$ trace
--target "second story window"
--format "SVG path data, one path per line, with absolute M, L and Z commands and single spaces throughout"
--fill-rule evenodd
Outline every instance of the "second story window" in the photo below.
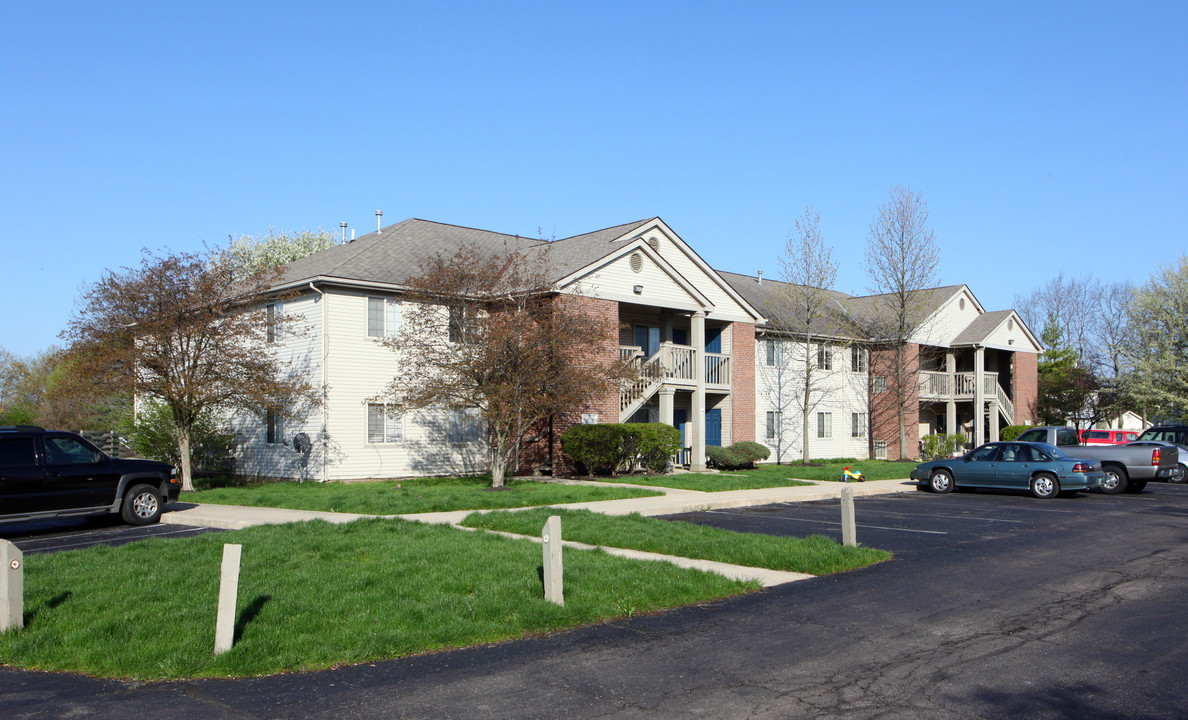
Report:
M 823 370 L 832 370 L 832 349 L 827 343 L 819 343 L 817 351 L 817 368 Z
M 283 307 L 281 303 L 270 303 L 266 305 L 266 342 L 271 343 L 276 342 L 282 339 L 281 333 L 278 323 L 282 313 Z
M 377 338 L 394 337 L 400 333 L 402 306 L 399 301 L 389 298 L 368 297 L 367 332 L 368 336 Z
M 857 373 L 866 372 L 868 369 L 868 358 L 864 349 L 857 346 L 851 346 L 850 350 L 851 362 L 851 371 Z

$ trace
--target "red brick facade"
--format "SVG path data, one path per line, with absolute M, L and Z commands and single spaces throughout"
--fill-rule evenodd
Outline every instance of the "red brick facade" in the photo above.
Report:
M 1033 353 L 1015 352 L 1013 356 L 1013 399 L 1015 413 L 1014 424 L 1030 424 L 1036 422 L 1038 394 L 1038 355 Z
M 886 441 L 887 460 L 901 460 L 899 437 L 899 405 L 896 387 L 896 348 L 892 348 L 872 351 L 870 357 L 872 383 L 876 377 L 885 377 L 886 391 L 871 393 L 871 411 L 872 441 Z M 904 412 L 904 426 L 906 438 L 905 455 L 908 459 L 918 457 L 919 441 L 919 384 L 918 380 L 919 348 L 918 344 L 908 344 L 903 348 L 904 358 L 905 391 L 903 396 Z
M 756 347 L 755 324 L 735 322 L 731 326 L 732 379 L 731 396 L 731 437 L 733 442 L 756 440 L 755 428 L 756 420 Z

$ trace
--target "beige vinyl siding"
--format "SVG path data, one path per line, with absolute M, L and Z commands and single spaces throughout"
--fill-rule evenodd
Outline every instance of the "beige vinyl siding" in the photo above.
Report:
M 988 347 L 1012 351 L 1033 352 L 1039 352 L 1023 328 L 1019 317 L 1013 313 L 987 336 L 984 344 Z
M 642 250 L 635 250 L 601 266 L 580 279 L 577 289 L 579 294 L 619 301 L 693 311 L 702 307 L 677 281 Z M 638 252 L 643 261 L 640 273 L 631 270 L 631 256 Z M 642 285 L 643 291 L 638 295 L 633 292 L 636 285 Z
M 946 347 L 982 313 L 978 310 L 978 306 L 969 290 L 963 287 L 944 303 L 933 315 L 925 325 L 921 326 L 917 332 L 913 334 L 913 341 L 926 345 L 932 345 Z M 965 307 L 960 307 L 963 299 Z
M 692 251 L 657 227 L 644 234 L 644 238 L 653 237 L 659 238 L 659 254 L 684 277 L 709 299 L 714 306 L 709 317 L 716 319 L 746 322 L 753 322 L 754 318 L 733 298 L 716 276 L 709 275 L 690 255 Z

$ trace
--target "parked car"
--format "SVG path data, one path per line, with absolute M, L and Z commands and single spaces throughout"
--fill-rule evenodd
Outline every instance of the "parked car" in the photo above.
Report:
M 1015 438 L 1019 441 L 1044 442 L 1055 445 L 1071 455 L 1099 460 L 1107 477 L 1100 491 L 1106 494 L 1117 494 L 1123 492 L 1137 493 L 1144 489 L 1150 480 L 1170 480 L 1177 474 L 1180 455 L 1178 448 L 1170 443 L 1155 444 L 1139 447 L 1132 443 L 1121 445 L 1080 445 L 1078 432 L 1071 427 L 1043 426 L 1028 429 Z
M 111 458 L 81 436 L 65 431 L 49 431 L 33 426 L 2 426 L 0 430 L 0 523 L 118 513 L 128 524 L 145 525 L 158 521 L 164 505 L 179 498 L 180 487 L 171 464 L 147 460 Z
M 1045 499 L 1061 495 L 1072 495 L 1077 491 L 1101 487 L 1106 477 L 1100 462 L 1090 459 L 1072 457 L 1052 444 L 1013 441 L 987 443 L 958 458 L 936 460 L 918 464 L 909 476 L 922 488 L 938 493 L 948 493 L 955 489 L 978 488 L 1024 489 L 1030 491 L 1035 497 Z
M 1175 474 L 1168 480 L 1178 483 L 1184 483 L 1188 478 L 1188 430 L 1188 425 L 1162 425 L 1147 429 L 1139 436 L 1138 441 L 1145 442 L 1165 442 L 1175 444 L 1178 448 L 1180 457 Z
M 1080 439 L 1082 444 L 1121 444 L 1137 440 L 1139 435 L 1138 431 L 1120 430 L 1087 429 L 1080 432 Z

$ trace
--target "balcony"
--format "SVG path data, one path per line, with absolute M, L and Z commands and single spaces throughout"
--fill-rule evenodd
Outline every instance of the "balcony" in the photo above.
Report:
M 976 372 L 948 373 L 922 370 L 919 374 L 919 395 L 921 400 L 974 400 L 976 395 Z M 1014 418 L 1013 402 L 998 381 L 998 373 L 985 371 L 982 375 L 982 392 L 984 398 L 996 400 L 1006 417 Z

